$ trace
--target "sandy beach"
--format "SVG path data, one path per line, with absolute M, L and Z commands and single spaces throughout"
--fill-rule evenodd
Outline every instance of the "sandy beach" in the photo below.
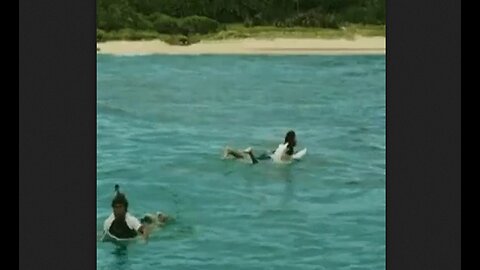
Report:
M 113 41 L 97 43 L 97 53 L 106 54 L 385 54 L 386 50 L 386 41 L 385 37 L 358 37 L 353 40 L 341 39 L 278 39 L 266 40 L 254 39 L 210 41 L 205 41 L 187 46 L 173 46 L 159 40 L 145 41 Z

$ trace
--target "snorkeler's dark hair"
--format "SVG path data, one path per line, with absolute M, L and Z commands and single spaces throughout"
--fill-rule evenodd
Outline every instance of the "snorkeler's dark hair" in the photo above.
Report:
M 127 211 L 128 207 L 128 201 L 126 197 L 123 193 L 120 193 L 119 189 L 119 185 L 117 184 L 114 189 L 115 189 L 115 195 L 112 201 L 112 205 L 111 203 L 112 209 L 115 205 L 120 204 L 124 205 L 124 206 Z
M 296 136 L 295 132 L 292 130 L 291 130 L 287 132 L 285 138 L 284 143 L 287 143 L 288 142 L 290 147 L 296 146 L 294 145 L 290 145 L 295 143 L 294 140 L 294 139 Z

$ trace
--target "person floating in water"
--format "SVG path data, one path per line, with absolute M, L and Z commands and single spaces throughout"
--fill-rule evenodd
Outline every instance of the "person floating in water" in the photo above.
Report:
M 149 235 L 149 230 L 135 217 L 128 212 L 128 201 L 125 195 L 119 192 L 119 186 L 115 184 L 115 195 L 112 201 L 111 206 L 114 212 L 104 221 L 104 233 L 108 233 L 113 236 L 119 239 L 130 239 L 134 238 L 140 234 L 144 239 L 147 239 Z
M 260 159 L 261 160 L 266 160 L 271 158 L 270 155 L 275 152 L 271 150 L 271 153 L 265 153 L 257 157 L 256 158 L 251 147 L 249 147 L 244 150 L 235 150 L 227 146 L 224 151 L 224 159 L 231 158 L 246 160 L 248 160 L 254 164 L 258 163 Z M 286 133 L 284 141 L 285 145 L 287 142 L 287 147 L 286 151 L 282 157 L 282 161 L 288 161 L 292 160 L 292 157 L 294 153 L 294 148 L 297 144 L 295 131 L 291 130 Z
M 169 221 L 173 220 L 173 218 L 161 212 L 158 212 L 154 214 L 145 214 L 143 218 L 139 220 L 141 223 L 151 231 L 156 228 L 165 226 Z

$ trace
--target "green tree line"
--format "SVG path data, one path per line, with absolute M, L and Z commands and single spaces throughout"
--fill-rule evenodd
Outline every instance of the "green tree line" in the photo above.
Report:
M 179 34 L 187 36 L 191 34 L 204 34 L 218 31 L 222 29 L 222 25 L 236 23 L 243 23 L 245 27 L 262 26 L 291 27 L 297 26 L 306 27 L 337 28 L 347 23 L 366 24 L 385 24 L 385 0 L 97 0 L 97 29 L 108 32 L 129 29 L 143 31 L 153 31 L 164 34 Z

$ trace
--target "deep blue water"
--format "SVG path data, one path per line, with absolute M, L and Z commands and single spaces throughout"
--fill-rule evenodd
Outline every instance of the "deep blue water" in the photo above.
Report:
M 326 269 L 385 269 L 385 56 L 119 56 L 97 55 L 97 225 L 99 233 L 105 218 L 109 215 L 114 183 L 118 183 L 129 199 L 131 214 L 139 216 L 146 212 L 163 211 L 176 217 L 176 221 L 160 231 L 155 232 L 147 244 L 136 243 L 122 249 L 110 243 L 99 242 L 97 246 L 97 263 L 98 269 Z M 263 162 L 254 166 L 240 162 L 221 160 L 222 148 L 227 145 L 237 148 L 253 147 L 254 151 L 262 152 L 276 147 L 290 128 L 296 130 L 299 148 L 308 147 L 308 153 L 302 161 L 289 165 L 279 165 Z

